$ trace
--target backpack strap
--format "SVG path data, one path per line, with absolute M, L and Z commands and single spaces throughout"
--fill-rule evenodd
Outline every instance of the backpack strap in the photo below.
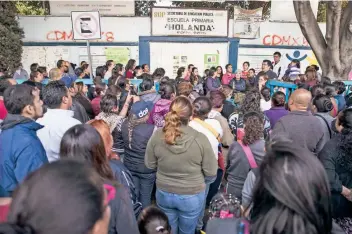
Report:
M 246 155 L 248 161 L 250 165 L 251 169 L 257 168 L 258 167 L 253 154 L 250 148 L 248 148 L 250 147 L 245 145 L 241 142 L 238 142 L 241 146 Z
M 324 117 L 318 114 L 315 114 L 315 116 L 317 116 L 321 118 L 322 120 L 323 118 L 323 120 L 327 126 L 329 133 L 330 138 L 331 140 L 332 134 L 331 129 L 328 122 L 327 121 Z
M 219 142 L 220 144 L 221 142 L 221 138 L 219 133 L 209 124 L 204 121 L 203 121 L 198 118 L 195 118 L 192 120 L 198 123 L 210 131 L 216 138 Z

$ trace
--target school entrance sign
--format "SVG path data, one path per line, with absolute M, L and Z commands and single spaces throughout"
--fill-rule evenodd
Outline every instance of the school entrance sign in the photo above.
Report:
M 93 11 L 81 12 L 75 11 L 71 13 L 72 26 L 73 38 L 75 40 L 88 40 L 101 39 L 101 35 L 100 16 L 98 11 Z
M 150 33 L 154 36 L 183 36 L 206 37 L 228 37 L 228 14 L 227 10 L 219 10 L 197 9 L 169 8 L 163 8 L 155 7 L 157 8 L 152 8 L 151 21 L 152 28 Z

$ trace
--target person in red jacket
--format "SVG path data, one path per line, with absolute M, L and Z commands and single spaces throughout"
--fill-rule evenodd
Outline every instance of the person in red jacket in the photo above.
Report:
M 4 91 L 9 87 L 13 85 L 16 85 L 16 81 L 15 80 L 11 78 L 6 77 L 1 79 L 0 80 L 0 120 L 4 120 L 6 118 L 7 114 L 7 110 L 4 104 L 3 97 Z
M 132 59 L 130 59 L 127 64 L 125 68 L 126 71 L 125 78 L 131 79 L 134 78 L 133 73 L 136 66 L 136 60 Z

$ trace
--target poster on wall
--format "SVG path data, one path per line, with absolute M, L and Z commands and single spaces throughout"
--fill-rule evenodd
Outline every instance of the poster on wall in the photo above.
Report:
M 173 77 L 176 77 L 177 76 L 177 72 L 180 66 L 180 56 L 173 56 L 173 61 L 172 59 L 173 63 Z
M 204 69 L 208 69 L 212 67 L 215 67 L 219 66 L 219 54 L 205 54 L 204 57 Z
M 228 37 L 228 14 L 227 10 L 216 10 L 194 9 L 170 8 L 152 8 L 151 21 L 152 27 L 151 34 L 154 36 L 186 36 L 209 37 Z
M 116 63 L 120 63 L 124 65 L 127 64 L 127 63 L 130 58 L 130 52 L 129 48 L 106 48 L 105 51 L 106 60 L 112 60 Z
M 102 1 L 63 1 L 49 0 L 50 8 L 50 15 L 59 16 L 67 16 L 71 15 L 71 11 L 99 11 L 100 15 L 115 16 L 135 16 L 135 1 L 128 0 L 116 1 L 106 1 L 108 0 Z
M 177 77 L 177 72 L 180 67 L 185 67 L 185 69 L 187 69 L 188 63 L 188 56 L 182 55 L 176 55 L 172 56 L 173 60 L 172 59 L 173 63 L 173 77 Z
M 233 29 L 234 34 L 233 36 L 237 38 L 259 38 L 260 24 L 263 20 L 262 19 L 262 8 L 255 9 L 253 10 L 249 10 L 243 9 L 239 7 L 234 7 L 234 31 Z

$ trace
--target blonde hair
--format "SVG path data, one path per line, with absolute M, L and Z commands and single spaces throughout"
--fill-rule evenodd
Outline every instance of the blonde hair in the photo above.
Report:
M 62 76 L 61 72 L 58 68 L 54 68 L 50 70 L 49 73 L 49 78 L 52 80 L 60 80 Z
M 180 137 L 182 133 L 180 129 L 181 125 L 188 125 L 189 120 L 192 115 L 192 111 L 193 111 L 191 102 L 190 101 L 187 97 L 179 96 L 181 97 L 178 97 L 172 102 L 170 106 L 170 110 L 165 117 L 165 126 L 163 127 L 163 131 L 165 135 L 165 141 L 167 144 L 174 145 L 176 142 L 177 137 Z

